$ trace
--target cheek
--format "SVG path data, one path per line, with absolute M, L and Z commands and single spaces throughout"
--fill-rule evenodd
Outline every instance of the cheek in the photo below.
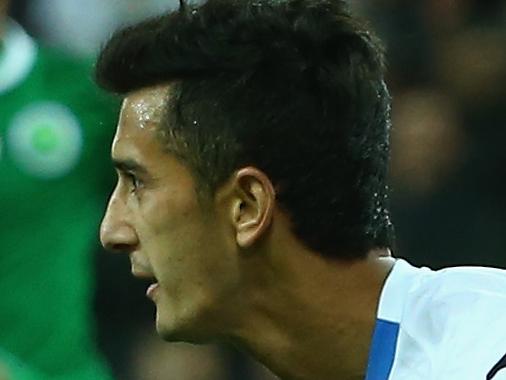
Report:
M 153 191 L 147 190 L 138 202 L 137 210 L 139 223 L 139 229 L 148 236 L 152 237 L 155 236 L 155 240 L 161 238 L 165 235 L 173 235 L 185 230 L 191 223 L 198 206 L 190 197 L 186 195 L 184 190 L 171 189 L 170 187 L 161 191 Z
M 200 206 L 195 202 L 183 201 L 180 196 L 177 202 L 172 202 L 170 198 L 161 203 L 146 199 L 141 209 L 143 216 L 139 232 L 142 248 L 148 258 L 157 278 L 170 296 L 177 299 L 187 297 L 194 299 L 196 294 L 207 299 L 216 299 L 218 293 L 222 293 L 236 284 L 238 280 L 237 260 L 234 251 L 234 245 L 227 240 L 226 225 L 217 218 L 210 217 L 202 212 Z
M 186 266 L 191 268 L 199 263 L 198 256 L 207 249 L 206 238 L 208 232 L 200 210 L 200 206 L 194 201 L 180 192 L 175 194 L 168 191 L 158 193 L 148 194 L 139 202 L 138 211 L 138 221 L 137 229 L 142 250 L 149 259 L 151 264 L 157 272 L 161 271 L 174 273 L 178 272 Z

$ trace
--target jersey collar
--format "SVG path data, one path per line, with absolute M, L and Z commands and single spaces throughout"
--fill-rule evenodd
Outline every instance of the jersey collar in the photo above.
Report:
M 395 357 L 397 345 L 397 340 L 399 332 L 406 299 L 410 290 L 421 277 L 419 273 L 430 269 L 425 268 L 421 269 L 413 267 L 406 261 L 398 258 L 386 280 L 382 290 L 379 302 L 375 327 L 370 349 L 366 376 L 366 380 L 387 380 L 390 375 Z
M 421 271 L 430 270 L 427 268 L 422 268 L 422 269 L 414 267 L 406 261 L 402 259 L 397 259 L 391 271 L 386 280 L 382 290 L 379 302 L 377 314 L 377 318 L 383 320 L 395 323 L 399 323 L 401 322 L 405 301 L 408 295 L 409 290 L 413 287 L 418 279 Z

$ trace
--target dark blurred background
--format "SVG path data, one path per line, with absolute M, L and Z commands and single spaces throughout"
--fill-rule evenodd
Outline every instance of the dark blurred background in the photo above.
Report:
M 393 218 L 397 234 L 397 244 L 394 254 L 406 258 L 414 264 L 438 268 L 451 265 L 490 265 L 506 268 L 506 60 L 506 1 L 468 0 L 372 0 L 352 2 L 357 12 L 365 17 L 386 43 L 389 66 L 388 82 L 393 96 L 393 119 L 391 180 Z M 202 346 L 163 343 L 155 336 L 153 322 L 154 308 L 144 295 L 146 285 L 132 280 L 126 258 L 102 253 L 97 246 L 95 311 L 98 322 L 98 340 L 117 378 L 150 380 L 273 379 L 262 367 L 232 349 L 216 345 Z M 117 27 L 175 6 L 171 1 L 99 0 L 16 0 L 12 5 L 12 15 L 38 40 L 76 56 L 92 57 L 106 37 Z

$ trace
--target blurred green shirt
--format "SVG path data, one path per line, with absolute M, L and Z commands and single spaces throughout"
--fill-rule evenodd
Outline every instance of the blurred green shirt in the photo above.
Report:
M 45 376 L 32 370 L 32 369 L 28 367 L 10 354 L 0 349 L 0 380 L 50 380 Z
M 110 379 L 109 372 L 96 349 L 92 315 L 93 277 L 93 253 L 97 248 L 98 226 L 112 178 L 109 169 L 109 147 L 114 128 L 116 104 L 95 89 L 91 77 L 91 66 L 36 45 L 18 25 L 11 23 L 9 27 L 0 54 L 0 347 L 32 370 L 50 379 L 95 380 Z M 19 375 L 15 380 L 33 379 Z

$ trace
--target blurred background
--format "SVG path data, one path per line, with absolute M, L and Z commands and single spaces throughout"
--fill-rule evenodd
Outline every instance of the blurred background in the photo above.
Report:
M 367 19 L 385 42 L 389 65 L 388 81 L 393 98 L 392 163 L 391 171 L 392 213 L 397 235 L 397 244 L 394 254 L 408 259 L 414 264 L 437 268 L 453 265 L 488 265 L 506 268 L 506 2 L 501 0 L 480 1 L 476 0 L 378 0 L 358 1 L 351 3 L 357 12 Z M 129 262 L 123 258 L 101 252 L 97 241 L 90 251 L 93 312 L 90 318 L 96 322 L 95 335 L 101 352 L 115 379 L 239 380 L 267 380 L 275 378 L 263 367 L 230 348 L 218 345 L 198 346 L 162 343 L 156 336 L 153 324 L 154 308 L 144 295 L 146 286 L 133 280 L 130 275 Z M 39 43 L 74 59 L 91 63 L 101 44 L 115 28 L 174 7 L 176 2 L 164 0 L 18 0 L 11 2 L 10 15 Z M 104 191 L 102 199 L 104 208 L 108 189 Z M 112 169 L 102 169 L 114 179 Z

